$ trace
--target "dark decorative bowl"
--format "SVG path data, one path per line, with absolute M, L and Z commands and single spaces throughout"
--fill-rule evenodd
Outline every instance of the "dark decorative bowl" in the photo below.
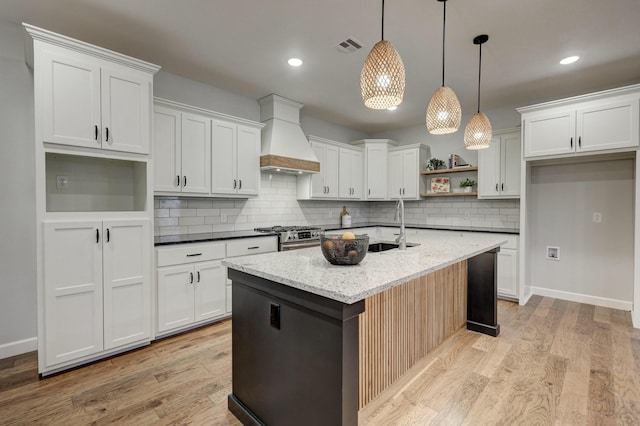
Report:
M 349 231 L 342 234 L 320 234 L 321 245 L 321 249 L 324 256 L 331 264 L 340 265 L 355 265 L 361 262 L 367 254 L 369 243 L 369 236 L 365 234 L 361 235 L 355 235 Z

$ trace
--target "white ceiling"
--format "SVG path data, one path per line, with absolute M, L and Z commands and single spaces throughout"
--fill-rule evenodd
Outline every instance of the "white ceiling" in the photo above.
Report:
M 363 106 L 359 89 L 359 79 L 362 65 L 370 49 L 380 38 L 381 0 L 1 0 L 0 19 L 18 23 L 25 22 L 161 65 L 164 70 L 257 99 L 273 92 L 303 103 L 307 114 L 368 133 L 423 123 L 428 99 L 441 82 L 442 4 L 436 0 L 387 0 L 385 4 L 385 38 L 393 44 L 404 61 L 407 76 L 404 102 L 395 112 L 370 110 Z M 483 47 L 482 98 L 481 111 L 508 105 L 520 106 L 632 83 L 640 82 L 640 0 L 448 0 L 447 7 L 446 83 L 458 94 L 465 115 L 476 110 L 478 49 L 471 41 L 476 35 L 486 33 L 491 38 Z M 347 56 L 334 47 L 348 36 L 365 43 L 364 48 Z M 582 59 L 574 65 L 560 66 L 557 61 L 568 55 L 579 55 Z M 290 68 L 285 61 L 292 56 L 303 58 L 305 64 L 299 68 Z

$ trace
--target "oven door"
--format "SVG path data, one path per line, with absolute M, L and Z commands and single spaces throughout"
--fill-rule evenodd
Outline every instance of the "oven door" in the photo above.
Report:
M 293 242 L 281 244 L 280 249 L 280 251 L 287 251 L 307 248 L 312 247 L 316 247 L 320 245 L 320 241 L 318 240 L 312 240 L 314 241 L 297 242 Z

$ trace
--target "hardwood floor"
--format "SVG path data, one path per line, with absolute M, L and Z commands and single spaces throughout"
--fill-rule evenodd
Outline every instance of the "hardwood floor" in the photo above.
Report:
M 438 424 L 467 425 L 640 425 L 640 330 L 633 330 L 628 312 L 534 296 L 526 306 L 499 301 L 500 336 L 496 338 L 461 330 L 445 342 L 421 368 L 413 379 L 372 413 L 362 412 L 360 425 L 415 425 Z M 238 421 L 227 410 L 226 398 L 231 389 L 231 320 L 159 341 L 145 348 L 45 379 L 38 379 L 36 353 L 0 360 L 0 425 L 72 425 L 95 424 L 160 425 L 180 424 L 239 425 Z

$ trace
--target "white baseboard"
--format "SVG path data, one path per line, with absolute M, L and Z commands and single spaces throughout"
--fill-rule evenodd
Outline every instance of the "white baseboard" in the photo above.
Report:
M 640 312 L 638 312 L 638 309 L 636 309 L 632 311 L 632 319 L 633 327 L 637 329 L 640 329 Z
M 531 287 L 527 286 L 522 294 L 519 299 L 519 305 L 522 306 L 526 305 L 531 297 L 532 296 Z
M 37 350 L 37 337 L 33 337 L 28 339 L 12 342 L 0 345 L 0 359 L 2 359 L 29 352 Z
M 633 306 L 632 301 L 624 301 L 620 300 L 588 295 L 557 290 L 532 286 L 531 289 L 532 294 L 564 300 L 588 304 L 627 311 L 631 311 Z

